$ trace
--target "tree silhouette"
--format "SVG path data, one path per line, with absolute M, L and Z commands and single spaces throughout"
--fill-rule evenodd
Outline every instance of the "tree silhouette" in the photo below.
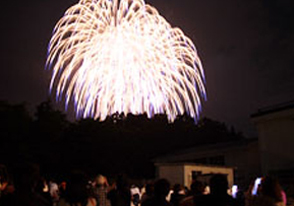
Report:
M 6 102 L 0 102 L 0 109 L 2 125 L 0 142 L 2 147 L 0 151 L 1 155 L 0 159 L 0 163 L 13 163 L 13 161 L 18 161 L 19 157 L 38 163 L 43 169 L 49 173 L 67 173 L 73 169 L 78 169 L 93 173 L 116 174 L 123 171 L 134 177 L 151 177 L 155 174 L 152 159 L 163 154 L 175 152 L 179 150 L 200 145 L 239 140 L 244 137 L 239 133 L 236 133 L 234 129 L 230 129 L 223 123 L 206 118 L 201 119 L 195 124 L 194 120 L 187 115 L 179 116 L 173 124 L 169 124 L 165 115 L 157 115 L 148 120 L 147 115 L 130 115 L 116 114 L 108 117 L 105 121 L 101 122 L 90 119 L 81 119 L 74 122 L 69 122 L 64 113 L 54 108 L 50 100 L 41 103 L 37 106 L 34 118 L 30 117 L 29 113 L 27 112 L 25 104 L 11 105 Z
M 0 137 L 0 161 L 7 164 L 17 160 L 22 153 L 26 153 L 27 149 L 27 145 L 26 142 L 30 134 L 30 127 L 32 122 L 32 118 L 30 116 L 25 103 L 20 104 L 12 105 L 4 101 L 0 101 L 0 118 L 1 122 Z

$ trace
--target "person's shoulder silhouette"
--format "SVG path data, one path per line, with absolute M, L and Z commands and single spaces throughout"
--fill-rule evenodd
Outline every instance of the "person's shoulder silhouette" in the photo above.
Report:
M 227 193 L 228 187 L 228 183 L 227 178 L 225 175 L 221 174 L 216 174 L 211 177 L 209 187 L 210 185 L 210 194 L 206 195 L 203 195 L 194 199 L 195 206 L 233 206 L 237 205 L 236 201 Z

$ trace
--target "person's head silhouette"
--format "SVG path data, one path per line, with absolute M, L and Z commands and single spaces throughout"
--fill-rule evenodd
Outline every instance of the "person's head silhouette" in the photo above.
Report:
M 210 190 L 211 194 L 218 195 L 220 195 L 227 194 L 228 184 L 227 177 L 225 175 L 221 174 L 216 174 L 212 176 L 210 180 Z
M 170 188 L 170 183 L 165 179 L 159 179 L 159 180 L 155 182 L 154 187 L 154 193 L 155 197 L 164 197 L 164 198 L 169 194 Z

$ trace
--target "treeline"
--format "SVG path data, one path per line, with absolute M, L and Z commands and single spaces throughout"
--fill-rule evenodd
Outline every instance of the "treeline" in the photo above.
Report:
M 50 101 L 43 102 L 37 106 L 35 114 L 33 116 L 29 114 L 25 104 L 13 105 L 3 101 L 0 103 L 1 133 L 0 140 L 0 164 L 4 164 L 12 167 L 20 161 L 29 161 L 34 162 L 40 165 L 42 170 L 48 173 L 55 173 L 62 174 L 77 168 L 93 174 L 97 172 L 108 174 L 115 174 L 123 172 L 134 178 L 147 177 L 153 178 L 155 172 L 152 159 L 160 155 L 173 152 L 182 149 L 199 145 L 218 142 L 232 141 L 243 138 L 242 134 L 234 132 L 234 129 L 229 129 L 225 124 L 206 118 L 200 119 L 197 125 L 186 115 L 179 117 L 173 124 L 169 124 L 165 115 L 158 115 L 149 120 L 145 115 L 136 116 L 132 115 L 125 116 L 116 114 L 101 122 L 90 119 L 81 119 L 74 122 L 68 121 L 65 114 L 58 110 L 54 109 Z

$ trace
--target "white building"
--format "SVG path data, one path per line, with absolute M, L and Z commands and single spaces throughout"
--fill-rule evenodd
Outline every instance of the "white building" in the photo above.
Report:
M 171 184 L 172 185 L 176 184 L 180 184 L 189 188 L 193 180 L 193 174 L 197 174 L 202 177 L 206 175 L 218 174 L 218 173 L 226 175 L 228 180 L 229 186 L 230 187 L 232 187 L 234 182 L 234 170 L 232 167 L 212 166 L 201 165 L 190 163 L 157 163 L 156 165 L 158 169 L 158 177 L 167 179 Z M 209 180 L 205 180 L 205 183 L 209 184 Z
M 251 116 L 251 117 L 258 130 L 258 134 L 261 165 L 261 169 L 263 174 L 282 174 L 282 173 L 294 176 L 294 102 L 289 102 L 287 103 L 278 105 L 258 110 L 259 111 Z
M 294 101 L 288 103 L 262 109 L 258 110 L 259 111 L 251 116 L 252 120 L 256 126 L 258 131 L 258 139 L 245 139 L 223 143 L 219 143 L 207 145 L 202 145 L 159 157 L 154 160 L 157 167 L 159 177 L 167 177 L 172 183 L 178 181 L 178 183 L 183 183 L 188 186 L 190 180 L 191 172 L 197 171 L 197 168 L 189 171 L 189 165 L 194 164 L 210 167 L 216 169 L 210 173 L 217 173 L 218 171 L 216 166 L 225 167 L 234 169 L 234 183 L 244 188 L 249 185 L 252 180 L 258 176 L 273 175 L 277 176 L 282 184 L 287 184 L 294 179 Z M 175 164 L 167 166 L 172 163 Z
M 223 172 L 222 168 L 228 168 L 233 171 L 234 175 L 228 175 L 228 180 L 231 186 L 234 183 L 244 187 L 248 185 L 255 177 L 260 176 L 260 162 L 257 139 L 244 139 L 225 143 L 220 143 L 195 147 L 184 150 L 156 158 L 155 160 L 155 164 L 157 168 L 158 177 L 164 177 L 168 179 L 172 182 L 184 183 L 186 187 L 189 186 L 192 173 L 196 171 L 203 171 L 198 168 L 191 170 L 186 168 L 192 165 L 210 168 L 209 171 L 205 170 L 200 174 L 215 173 L 221 173 L 228 174 L 228 172 Z M 229 180 L 232 176 L 233 179 Z

